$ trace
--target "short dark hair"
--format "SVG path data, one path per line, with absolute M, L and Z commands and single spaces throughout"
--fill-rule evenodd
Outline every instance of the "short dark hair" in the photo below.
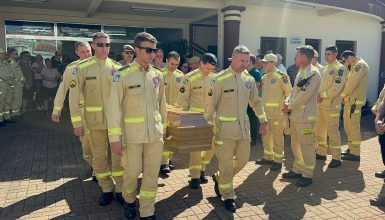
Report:
M 339 53 L 338 52 L 338 48 L 334 45 L 329 45 L 331 46 L 326 47 L 325 51 L 330 51 L 335 54 Z
M 256 58 L 258 60 L 260 60 L 264 59 L 264 56 L 261 54 L 257 55 Z
M 76 51 L 79 47 L 80 46 L 89 46 L 89 43 L 86 41 L 76 41 L 75 44 L 75 49 Z
M 7 53 L 10 54 L 14 52 L 17 52 L 16 48 L 12 47 L 10 47 L 7 49 Z
M 254 66 L 256 63 L 256 56 L 254 54 L 250 54 L 250 61 Z
M 356 57 L 355 53 L 354 52 L 349 50 L 345 50 L 341 55 L 341 58 L 345 58 L 345 59 L 349 57 L 350 56 Z
M 296 50 L 300 52 L 301 54 L 306 56 L 307 57 L 309 61 L 313 59 L 314 55 L 314 48 L 312 46 L 308 45 L 304 45 L 304 46 L 297 47 Z
M 138 33 L 135 37 L 134 42 L 134 46 L 136 47 L 140 47 L 142 42 L 147 41 L 153 43 L 155 43 L 156 45 L 157 41 L 156 38 L 152 35 L 146 32 L 142 32 Z
M 215 55 L 211 53 L 206 53 L 202 56 L 201 60 L 203 64 L 208 64 L 208 63 L 215 66 L 217 63 L 217 59 Z
M 30 54 L 30 52 L 28 51 L 23 51 L 20 53 L 20 57 L 23 58 L 26 54 Z
M 168 60 L 172 58 L 177 59 L 175 60 L 180 60 L 180 56 L 178 52 L 174 51 L 170 51 L 172 52 L 169 52 L 166 58 Z
M 96 39 L 103 38 L 109 38 L 108 34 L 107 34 L 104 32 L 97 32 L 92 35 L 92 40 L 95 41 Z

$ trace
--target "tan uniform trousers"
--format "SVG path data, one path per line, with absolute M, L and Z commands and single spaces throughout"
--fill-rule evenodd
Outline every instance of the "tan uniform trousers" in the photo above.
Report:
M 98 183 L 104 193 L 107 192 L 112 192 L 115 187 L 115 192 L 122 192 L 123 174 L 123 168 L 121 165 L 121 157 L 111 152 L 111 167 L 109 164 L 109 157 L 108 159 L 109 152 L 108 135 L 106 129 L 90 129 L 90 134 L 93 145 L 92 145 L 91 150 L 93 157 L 93 167 L 95 175 L 98 179 Z M 114 182 L 115 181 L 116 185 L 114 188 Z
M 267 123 L 267 131 L 266 135 L 262 137 L 263 144 L 264 150 L 264 159 L 269 160 L 273 160 L 273 161 L 278 163 L 282 163 L 284 156 L 284 140 L 283 127 L 281 121 L 283 120 L 271 120 L 269 119 Z
M 337 160 L 341 160 L 341 140 L 339 128 L 339 118 L 340 116 L 339 111 L 332 111 L 328 110 L 318 109 L 318 118 L 315 127 L 315 132 L 316 142 L 315 140 L 316 150 L 317 154 L 324 156 L 326 155 L 328 146 L 330 147 L 332 155 L 332 159 Z M 327 141 L 328 136 L 329 138 L 329 145 Z
M 8 86 L 6 94 L 6 98 L 5 103 L 6 101 L 6 111 L 9 112 L 10 112 L 10 117 L 20 116 L 20 111 L 22 103 L 22 87 L 18 86 Z
M 345 105 L 344 108 L 343 117 L 344 127 L 346 134 L 348 138 L 348 149 L 350 150 L 350 154 L 357 156 L 360 156 L 361 132 L 360 129 L 361 109 L 361 106 L 356 106 L 356 107 L 355 111 L 351 114 L 350 115 L 351 107 L 353 107 L 349 105 Z
M 189 168 L 191 179 L 196 179 L 200 178 L 200 171 L 205 171 L 206 166 L 209 164 L 214 154 L 214 150 L 210 150 L 206 151 L 190 152 L 189 164 Z
M 88 129 L 84 120 L 85 119 L 84 112 L 84 107 L 85 106 L 81 105 L 80 109 L 83 126 L 84 131 L 83 136 L 82 136 L 79 138 L 81 142 L 82 146 L 82 150 L 83 158 L 92 168 L 93 164 L 92 147 L 93 143 L 92 139 L 90 135 L 90 130 Z M 94 176 L 94 172 L 92 175 Z
M 140 205 L 140 216 L 143 217 L 154 215 L 155 207 L 155 202 L 158 185 L 159 169 L 161 163 L 163 148 L 163 142 L 160 141 L 156 142 L 141 144 L 135 144 L 131 143 L 125 144 L 122 156 L 122 163 L 124 168 L 123 185 L 123 196 L 126 202 L 131 203 L 135 202 L 137 194 L 138 180 L 139 175 L 143 172 L 142 182 L 139 195 L 140 197 L 139 201 Z
M 238 172 L 242 170 L 247 163 L 249 159 L 250 153 L 250 139 L 244 139 L 238 140 L 228 139 L 216 138 L 214 142 L 215 142 L 215 154 L 217 158 L 219 165 L 219 170 L 216 175 L 219 185 L 219 190 L 224 200 L 230 199 L 234 199 L 235 195 L 233 187 L 233 178 Z
M 313 144 L 314 140 L 314 122 L 303 123 L 293 122 L 291 121 L 290 125 L 291 137 L 291 145 L 294 157 L 293 169 L 292 171 L 299 174 L 302 174 L 302 176 L 308 178 L 312 178 L 315 167 L 316 161 L 315 152 Z

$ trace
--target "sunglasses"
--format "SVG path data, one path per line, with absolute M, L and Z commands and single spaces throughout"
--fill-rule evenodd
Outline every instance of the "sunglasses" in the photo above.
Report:
M 147 51 L 145 52 L 149 54 L 152 53 L 158 53 L 156 52 L 160 49 L 154 48 L 143 47 L 137 46 L 137 48 L 141 49 L 145 49 Z
M 126 51 L 123 53 L 128 54 L 134 54 L 134 51 L 130 50 L 131 51 Z
M 111 43 L 96 43 L 96 46 L 99 47 L 110 47 L 111 45 Z

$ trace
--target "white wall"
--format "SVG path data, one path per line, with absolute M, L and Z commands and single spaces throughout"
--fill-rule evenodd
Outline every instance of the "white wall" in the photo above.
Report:
M 381 23 L 372 16 L 347 12 L 343 12 L 326 16 L 318 16 L 315 9 L 287 9 L 262 6 L 248 6 L 241 16 L 240 43 L 248 46 L 251 51 L 255 53 L 260 47 L 260 41 L 261 37 L 287 37 L 286 60 L 287 67 L 293 63 L 295 48 L 302 44 L 290 44 L 290 36 L 300 36 L 304 45 L 305 38 L 322 39 L 322 51 L 329 45 L 334 45 L 336 40 L 348 40 L 357 42 L 357 55 L 363 57 L 369 65 L 370 69 L 370 75 L 368 85 L 368 97 L 370 104 L 374 103 L 377 97 L 377 91 L 379 76 L 379 72 L 381 45 Z M 323 54 L 321 51 L 321 64 L 325 63 Z

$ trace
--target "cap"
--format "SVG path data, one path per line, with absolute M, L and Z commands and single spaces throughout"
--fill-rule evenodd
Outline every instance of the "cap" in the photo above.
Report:
M 319 56 L 318 52 L 315 50 L 314 51 L 314 57 L 318 58 Z
M 125 51 L 129 50 L 134 51 L 134 48 L 130 45 L 128 44 L 123 46 L 123 51 Z
M 217 59 L 215 55 L 211 53 L 206 53 L 202 56 L 202 60 L 200 60 L 204 63 L 207 63 L 211 64 L 215 66 L 217 63 Z
M 265 55 L 263 60 L 260 61 L 264 62 L 277 62 L 277 56 L 271 53 L 266 55 Z
M 197 56 L 192 56 L 194 57 L 191 57 L 188 61 L 189 64 L 194 63 L 198 63 L 200 60 L 201 59 Z

